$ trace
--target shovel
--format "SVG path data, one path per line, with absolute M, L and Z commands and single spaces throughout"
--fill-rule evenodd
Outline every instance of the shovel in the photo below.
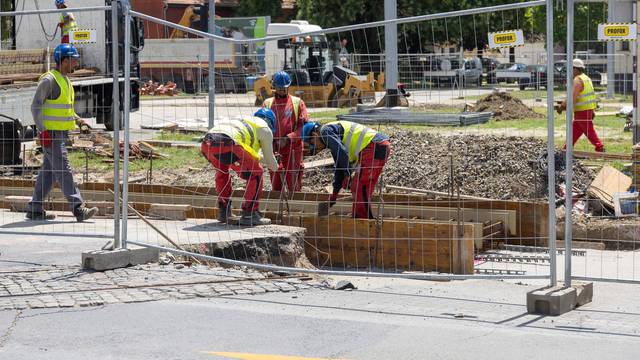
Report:
M 330 208 L 336 203 L 333 203 L 333 204 L 329 201 L 325 202 L 322 202 L 318 204 L 317 211 L 317 216 L 329 216 L 329 212 Z M 339 199 L 342 200 L 352 200 L 352 196 L 350 194 L 349 196 L 341 198 Z

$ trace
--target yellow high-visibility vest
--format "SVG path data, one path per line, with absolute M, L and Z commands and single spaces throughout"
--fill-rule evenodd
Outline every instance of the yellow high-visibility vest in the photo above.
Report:
M 43 111 L 44 128 L 48 130 L 74 130 L 76 125 L 75 122 L 74 99 L 75 95 L 73 87 L 69 79 L 56 70 L 52 70 L 40 76 L 40 79 L 49 74 L 53 76 L 60 89 L 60 96 L 54 100 L 47 99 L 44 103 L 42 111 Z
M 241 119 L 235 119 L 219 123 L 210 130 L 210 133 L 221 133 L 230 137 L 236 144 L 241 146 L 246 151 L 256 160 L 260 160 L 259 152 L 261 148 L 261 144 L 257 138 L 257 128 L 268 128 L 267 124 L 263 119 L 255 117 L 245 117 Z
M 60 14 L 60 23 L 64 24 L 62 28 L 62 35 L 64 36 L 69 35 L 69 32 L 77 29 L 77 24 L 74 19 L 67 22 L 65 22 L 64 14 Z
M 369 145 L 377 133 L 376 131 L 363 125 L 347 121 L 337 121 L 326 124 L 331 125 L 339 124 L 344 128 L 344 132 L 342 142 L 348 150 L 349 161 L 351 165 L 358 162 L 360 152 Z
M 294 131 L 296 130 L 295 127 L 297 123 L 299 111 L 301 100 L 299 97 L 291 96 L 293 106 L 294 116 L 295 116 L 294 121 Z M 272 96 L 271 98 L 265 99 L 264 104 L 267 109 L 271 109 L 274 99 Z
M 578 96 L 574 105 L 574 111 L 578 111 L 591 110 L 596 109 L 596 95 L 592 83 L 591 79 L 585 74 L 581 74 L 577 77 L 582 80 L 583 85 L 583 89 Z

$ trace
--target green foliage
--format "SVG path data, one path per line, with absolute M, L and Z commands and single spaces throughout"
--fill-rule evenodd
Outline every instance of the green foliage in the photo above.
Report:
M 282 7 L 281 0 L 243 0 L 239 2 L 239 6 L 237 10 L 237 16 L 271 16 L 272 21 L 280 17 L 282 13 Z
M 441 44 L 447 41 L 452 45 L 462 45 L 465 49 L 484 48 L 488 43 L 487 33 L 497 31 L 513 29 L 523 29 L 526 38 L 543 39 L 546 32 L 546 8 L 542 6 L 531 8 L 505 11 L 402 25 L 398 25 L 398 52 L 414 53 L 431 51 L 433 43 Z M 297 18 L 307 20 L 324 28 L 384 20 L 384 0 L 298 0 L 298 9 Z M 597 42 L 597 24 L 606 21 L 607 3 L 588 3 L 575 4 L 575 50 L 579 51 L 604 47 L 604 43 Z M 514 3 L 526 1 L 502 0 L 397 0 L 398 17 L 405 17 Z M 355 46 L 354 52 L 365 53 L 373 53 L 384 50 L 384 31 L 382 27 L 340 34 L 340 38 L 347 38 L 351 45 Z M 554 12 L 554 35 L 555 43 L 566 44 L 566 8 L 561 10 L 556 8 Z

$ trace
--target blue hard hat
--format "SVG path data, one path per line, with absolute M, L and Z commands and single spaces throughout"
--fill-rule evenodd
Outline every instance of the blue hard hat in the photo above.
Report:
M 304 124 L 302 131 L 302 137 L 303 141 L 308 142 L 310 141 L 312 133 L 321 126 L 318 122 L 308 122 Z
M 272 132 L 275 132 L 276 128 L 276 117 L 274 113 L 271 109 L 263 108 L 259 108 L 254 114 L 255 117 L 257 117 L 261 118 L 266 121 L 270 128 Z
M 65 4 L 65 0 L 56 0 L 55 3 L 57 5 L 63 5 Z
M 274 88 L 286 88 L 290 86 L 291 84 L 291 79 L 288 73 L 284 71 L 277 71 L 273 76 L 272 80 L 272 84 Z
M 54 51 L 54 59 L 57 64 L 58 64 L 65 58 L 80 58 L 80 56 L 77 50 L 74 46 L 64 43 L 66 44 L 61 44 L 56 47 Z

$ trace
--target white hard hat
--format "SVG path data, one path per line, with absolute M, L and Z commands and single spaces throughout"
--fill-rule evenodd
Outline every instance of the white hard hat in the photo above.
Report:
M 584 69 L 585 67 L 584 62 L 580 59 L 574 59 L 573 62 L 573 67 L 578 68 Z

